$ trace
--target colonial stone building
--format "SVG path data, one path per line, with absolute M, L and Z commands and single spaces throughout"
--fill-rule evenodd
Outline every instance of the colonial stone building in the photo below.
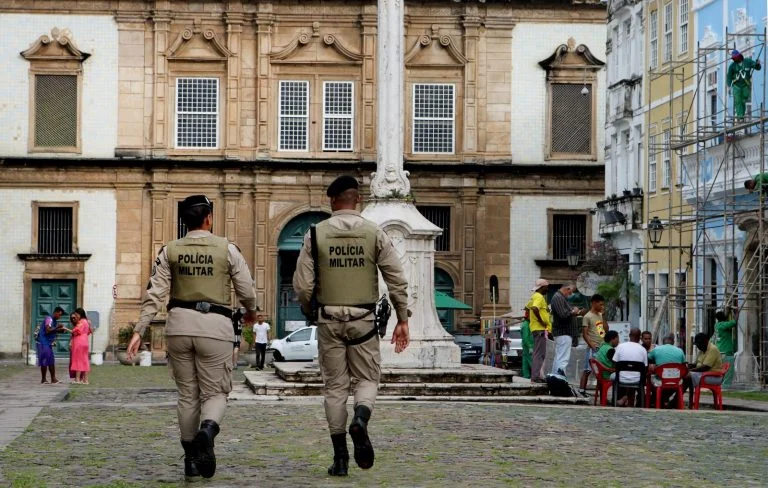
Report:
M 114 342 L 117 329 L 137 319 L 141 296 L 159 247 L 186 232 L 178 217 L 178 203 L 188 195 L 205 192 L 214 203 L 214 232 L 235 241 L 251 266 L 260 305 L 282 333 L 303 321 L 289 285 L 302 236 L 310 224 L 330 213 L 324 189 L 339 173 L 354 173 L 366 186 L 375 167 L 376 111 L 389 109 L 376 104 L 376 5 L 374 1 L 136 0 L 75 1 L 29 0 L 0 5 L 1 58 L 0 91 L 0 184 L 3 276 L 0 283 L 8 314 L 0 344 L 2 354 L 25 353 L 34 324 L 55 302 L 98 312 L 100 326 L 94 338 L 94 351 L 104 351 Z M 405 161 L 418 209 L 445 231 L 436 244 L 436 287 L 473 307 L 464 313 L 442 312 L 445 326 L 454 330 L 526 302 L 531 284 L 541 275 L 557 283 L 572 276 L 564 260 L 570 246 L 582 252 L 596 233 L 588 208 L 603 195 L 603 51 L 605 44 L 605 10 L 597 0 L 554 0 L 542 1 L 406 1 Z M 154 347 L 162 349 L 162 328 L 158 327 Z

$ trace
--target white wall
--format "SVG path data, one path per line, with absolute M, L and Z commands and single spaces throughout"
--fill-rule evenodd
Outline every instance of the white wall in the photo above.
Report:
M 116 254 L 116 210 L 117 204 L 114 192 L 109 190 L 91 190 L 0 189 L 0 233 L 3 237 L 3 245 L 0 251 L 0 294 L 3 298 L 5 317 L 0 326 L 0 353 L 22 353 L 23 336 L 29 328 L 30 317 L 24 315 L 24 291 L 23 286 L 24 264 L 16 255 L 20 253 L 28 253 L 33 250 L 32 235 L 32 201 L 79 202 L 78 229 L 78 252 L 92 255 L 85 264 L 84 303 L 80 304 L 86 311 L 97 310 L 100 316 L 100 326 L 94 337 L 94 351 L 103 351 L 108 343 L 109 321 L 113 306 L 112 287 L 115 282 Z
M 82 116 L 81 126 L 82 156 L 91 158 L 114 157 L 114 150 L 117 144 L 118 76 L 118 33 L 116 24 L 112 16 L 11 14 L 0 14 L 0 32 L 6 33 L 0 45 L 0 59 L 3 65 L 0 74 L 0 156 L 27 156 L 29 131 L 29 63 L 19 53 L 29 48 L 42 34 L 50 35 L 52 29 L 67 30 L 71 33 L 70 37 L 77 49 L 92 55 L 83 63 Z M 53 155 L 36 153 L 33 157 L 50 157 Z
M 564 210 L 584 210 L 594 207 L 595 198 L 591 196 L 543 196 L 513 196 L 510 207 L 510 305 L 512 310 L 520 310 L 529 300 L 535 280 L 541 277 L 541 269 L 535 264 L 534 259 L 546 259 L 549 235 L 547 209 Z M 598 238 L 597 217 L 593 216 L 591 229 L 593 242 Z
M 573 37 L 577 45 L 585 44 L 600 61 L 605 61 L 606 24 L 554 24 L 520 23 L 512 30 L 512 115 L 511 142 L 512 158 L 515 163 L 542 164 L 545 153 L 546 120 L 548 103 L 547 96 L 546 73 L 538 63 L 552 55 L 559 45 L 567 43 L 569 37 Z M 598 160 L 602 163 L 604 148 L 605 98 L 605 70 L 600 70 L 597 77 L 596 124 L 597 139 L 596 143 Z

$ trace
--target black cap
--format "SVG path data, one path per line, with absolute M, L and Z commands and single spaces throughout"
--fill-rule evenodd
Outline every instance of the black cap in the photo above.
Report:
M 188 197 L 181 202 L 180 208 L 182 213 L 187 211 L 192 208 L 200 206 L 207 206 L 210 210 L 212 207 L 210 200 L 204 195 L 193 195 Z
M 342 193 L 347 190 L 352 189 L 358 189 L 359 185 L 358 181 L 353 177 L 349 175 L 342 175 L 335 179 L 329 186 L 327 190 L 327 196 L 332 198 L 337 197 Z

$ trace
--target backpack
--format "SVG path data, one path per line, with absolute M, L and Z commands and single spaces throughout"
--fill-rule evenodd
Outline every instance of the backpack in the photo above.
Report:
M 546 374 L 546 382 L 551 396 L 560 397 L 574 397 L 578 396 L 575 390 L 569 384 L 565 376 L 557 374 Z
M 41 328 L 39 324 L 35 327 L 35 328 L 33 332 L 35 342 L 37 343 L 39 342 L 40 330 Z

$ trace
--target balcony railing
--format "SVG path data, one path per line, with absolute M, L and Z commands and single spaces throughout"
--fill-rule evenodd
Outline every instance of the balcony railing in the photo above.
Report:
M 641 188 L 637 188 L 630 191 L 625 191 L 622 196 L 613 197 L 603 201 L 597 202 L 597 213 L 599 221 L 599 231 L 601 236 L 605 237 L 611 234 L 631 230 L 641 229 L 642 225 L 642 216 L 643 194 Z

